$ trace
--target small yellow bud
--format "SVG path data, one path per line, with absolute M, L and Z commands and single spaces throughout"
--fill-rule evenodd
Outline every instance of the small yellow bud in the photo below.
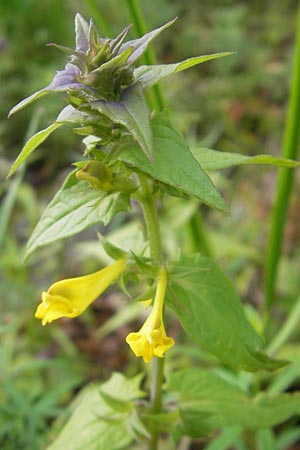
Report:
M 76 172 L 76 178 L 81 181 L 87 181 L 92 188 L 104 191 L 108 191 L 112 189 L 113 174 L 112 170 L 97 161 L 90 161 L 81 169 Z

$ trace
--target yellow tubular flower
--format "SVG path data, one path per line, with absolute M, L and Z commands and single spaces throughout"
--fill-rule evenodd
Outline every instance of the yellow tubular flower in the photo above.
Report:
M 42 324 L 50 323 L 55 320 L 61 317 L 68 317 L 72 318 L 78 316 L 124 271 L 126 263 L 126 259 L 121 259 L 105 268 L 89 275 L 59 281 L 53 284 L 47 291 L 42 293 L 42 302 L 36 310 L 35 317 L 42 320 Z
M 126 340 L 137 357 L 143 357 L 145 363 L 147 363 L 155 356 L 163 358 L 166 351 L 174 345 L 174 340 L 166 335 L 166 333 L 163 321 L 163 305 L 165 292 L 167 284 L 167 274 L 166 269 L 162 268 L 160 272 L 155 299 L 151 312 L 141 329 L 137 332 L 130 333 L 127 337 Z

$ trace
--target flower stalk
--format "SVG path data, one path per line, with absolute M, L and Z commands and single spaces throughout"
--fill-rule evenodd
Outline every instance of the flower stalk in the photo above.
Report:
M 162 265 L 163 256 L 157 208 L 153 195 L 150 191 L 150 187 L 147 181 L 143 177 L 139 176 L 139 178 L 141 189 L 141 198 L 139 199 L 143 212 L 147 235 L 149 241 L 151 257 L 152 257 L 154 263 Z M 162 409 L 162 388 L 164 376 L 164 358 L 154 357 L 152 363 L 150 398 L 150 410 L 152 414 L 159 414 Z M 149 446 L 149 450 L 157 450 L 159 441 L 159 431 L 156 423 L 152 423 L 150 429 L 151 439 Z

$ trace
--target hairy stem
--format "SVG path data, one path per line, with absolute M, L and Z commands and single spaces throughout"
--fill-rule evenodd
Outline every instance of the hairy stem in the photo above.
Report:
M 149 241 L 151 257 L 156 265 L 161 265 L 163 260 L 162 249 L 157 209 L 152 191 L 152 186 L 149 185 L 147 179 L 143 176 L 139 175 L 139 179 L 141 191 L 141 196 L 139 197 L 139 201 L 142 207 L 146 229 L 147 237 Z

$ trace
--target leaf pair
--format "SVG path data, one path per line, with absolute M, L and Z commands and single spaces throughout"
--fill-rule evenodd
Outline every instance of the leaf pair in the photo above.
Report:
M 190 196 L 197 198 L 207 204 L 220 210 L 226 210 L 224 202 L 211 181 L 194 158 L 181 135 L 170 125 L 167 117 L 164 113 L 153 119 L 152 124 L 154 139 L 154 159 L 152 164 L 137 146 L 130 146 L 122 150 L 118 158 L 134 171 L 141 171 L 158 182 L 162 182 Z M 101 200 L 99 192 L 89 188 L 86 182 L 79 183 L 74 174 L 71 174 L 61 189 L 56 195 L 43 214 L 27 245 L 27 257 L 40 246 L 46 245 L 54 241 L 71 236 L 96 223 L 107 225 L 114 215 L 120 211 L 128 211 L 130 207 L 130 191 L 115 193 L 109 195 Z
M 227 381 L 216 372 L 195 368 L 181 370 L 170 374 L 167 384 L 170 399 L 177 395 L 176 403 L 172 405 L 173 411 L 157 416 L 162 432 L 165 426 L 174 431 L 177 437 L 184 435 L 195 437 L 206 435 L 219 428 L 234 426 L 236 435 L 243 430 L 254 429 L 263 429 L 275 426 L 300 413 L 299 400 L 299 394 L 283 394 L 271 395 L 267 393 L 262 393 L 252 396 L 234 384 Z M 110 379 L 104 383 L 91 385 L 83 390 L 73 402 L 71 415 L 56 440 L 49 446 L 47 450 L 83 450 L 87 449 L 91 450 L 104 449 L 117 450 L 128 447 L 135 441 L 149 439 L 148 432 L 135 410 L 134 402 L 145 395 L 140 389 L 141 379 L 140 374 L 130 380 L 115 372 Z M 169 408 L 167 402 L 164 407 Z
M 297 167 L 300 163 L 282 158 L 276 158 L 266 155 L 260 155 L 252 158 L 237 154 L 225 153 L 207 149 L 195 149 L 191 152 L 185 140 L 171 125 L 166 113 L 162 113 L 152 119 L 151 124 L 153 135 L 153 162 L 149 161 L 145 154 L 141 152 L 138 146 L 132 145 L 125 145 L 116 157 L 134 171 L 142 172 L 157 182 L 175 190 L 176 195 L 183 195 L 196 198 L 209 206 L 222 211 L 227 211 L 225 203 L 208 176 L 203 169 L 208 170 L 220 169 L 239 164 L 260 163 L 290 167 Z M 130 207 L 130 192 L 118 193 L 109 196 L 102 204 L 96 201 L 99 197 L 99 192 L 88 189 L 86 183 L 77 184 L 76 178 L 73 174 L 57 194 L 44 213 L 32 235 L 27 247 L 27 256 L 41 246 L 46 245 L 56 240 L 68 237 L 96 223 L 107 224 L 118 211 L 128 211 Z M 75 125 L 86 120 L 86 114 L 68 105 L 57 119 L 62 122 L 56 123 L 39 133 L 26 144 L 23 155 L 18 158 L 18 164 L 31 151 L 32 147 L 40 143 L 53 131 L 66 121 Z M 117 105 L 108 112 L 113 117 L 121 107 Z M 120 113 L 117 119 L 120 122 L 124 116 Z

